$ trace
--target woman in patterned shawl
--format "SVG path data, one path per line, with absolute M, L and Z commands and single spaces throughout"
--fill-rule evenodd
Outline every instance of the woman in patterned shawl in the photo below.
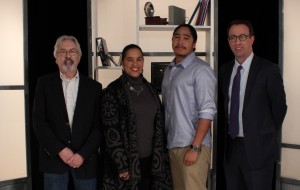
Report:
M 143 70 L 144 60 L 143 53 L 140 47 L 134 44 L 130 44 L 123 49 L 121 63 L 123 69 L 120 77 L 108 85 L 104 92 L 102 102 L 102 118 L 105 140 L 104 164 L 102 190 L 172 190 L 172 182 L 170 172 L 168 153 L 165 146 L 166 142 L 164 127 L 164 117 L 161 102 L 157 92 L 147 80 L 143 76 Z

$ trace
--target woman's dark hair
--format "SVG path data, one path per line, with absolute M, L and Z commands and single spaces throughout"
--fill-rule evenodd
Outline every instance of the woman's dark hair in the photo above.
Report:
M 141 50 L 139 51 L 143 54 L 141 55 L 144 56 L 144 54 L 142 50 L 138 45 L 134 44 L 130 44 L 126 46 L 125 46 L 122 52 L 121 57 L 122 62 L 123 62 L 125 58 L 128 51 L 128 50 L 132 49 L 136 49 Z
M 194 27 L 189 24 L 182 24 L 178 26 L 177 26 L 174 31 L 173 33 L 173 37 L 174 35 L 177 31 L 179 29 L 183 27 L 187 27 L 190 31 L 192 35 L 193 39 L 193 42 L 196 43 L 197 41 L 197 33 Z
M 235 25 L 240 25 L 242 24 L 247 26 L 249 30 L 249 34 L 250 36 L 254 36 L 254 30 L 252 25 L 250 21 L 246 20 L 233 20 L 233 22 L 232 20 L 227 28 L 227 36 L 229 35 L 229 31 L 232 26 Z

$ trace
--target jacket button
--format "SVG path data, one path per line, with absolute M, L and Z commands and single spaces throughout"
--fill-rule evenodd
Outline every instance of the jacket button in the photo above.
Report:
M 68 144 L 72 144 L 71 143 L 70 139 L 68 142 L 67 140 Z

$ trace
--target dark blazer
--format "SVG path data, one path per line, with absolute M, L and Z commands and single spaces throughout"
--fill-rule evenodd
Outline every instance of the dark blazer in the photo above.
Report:
M 76 177 L 84 179 L 96 177 L 97 172 L 98 150 L 100 143 L 100 110 L 101 92 L 102 88 L 101 84 L 83 75 L 79 74 L 79 84 L 76 105 L 74 113 L 72 131 L 70 129 L 68 117 L 62 86 L 62 81 L 59 72 L 47 75 L 40 78 L 37 85 L 33 110 L 33 128 L 40 144 L 39 161 L 40 170 L 43 172 L 52 173 L 62 173 L 72 169 L 62 161 L 59 156 L 58 153 L 66 147 L 70 148 L 74 153 L 78 153 L 85 159 L 83 164 L 80 168 L 74 169 Z
M 246 154 L 253 170 L 263 167 L 267 164 L 273 164 L 278 158 L 279 153 L 278 146 L 278 133 L 281 129 L 284 118 L 287 110 L 286 99 L 283 83 L 283 80 L 277 65 L 254 55 L 250 68 L 245 93 L 242 116 L 243 120 L 244 140 Z M 234 64 L 234 60 L 231 61 L 220 68 L 219 84 L 221 96 L 223 98 L 222 102 L 224 102 L 224 115 L 226 127 L 226 138 L 228 138 L 228 109 L 229 95 L 228 91 L 230 83 L 230 79 Z M 227 151 L 227 145 L 225 145 L 225 160 Z

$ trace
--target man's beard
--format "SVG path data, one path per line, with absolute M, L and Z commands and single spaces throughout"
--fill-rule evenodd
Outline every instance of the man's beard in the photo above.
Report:
M 76 70 L 76 65 L 75 65 L 73 60 L 69 58 L 66 58 L 64 62 L 62 67 L 65 72 L 71 72 L 75 70 Z M 71 63 L 68 63 L 69 62 Z

